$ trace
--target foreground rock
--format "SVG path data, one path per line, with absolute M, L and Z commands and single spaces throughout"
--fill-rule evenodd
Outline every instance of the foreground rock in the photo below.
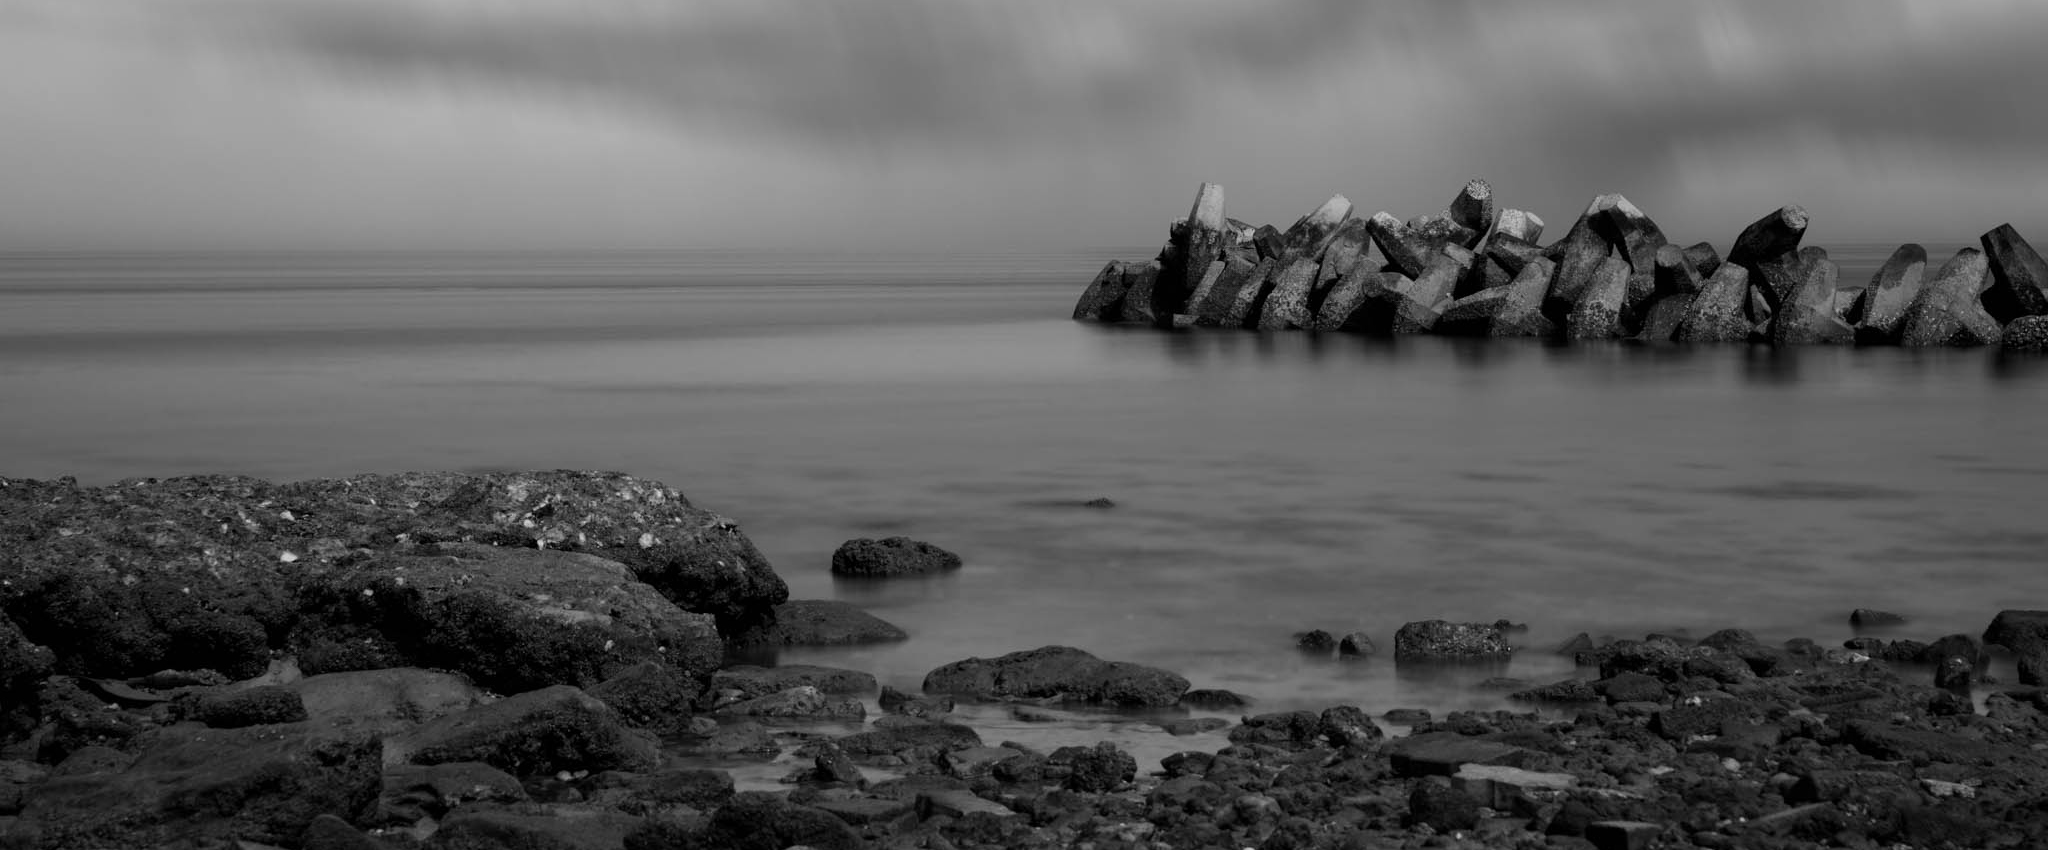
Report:
M 742 646 L 758 645 L 775 646 L 835 646 L 893 642 L 905 640 L 909 637 L 902 629 L 849 603 L 833 600 L 791 600 L 774 608 L 774 623 L 731 637 L 731 643 Z
M 1997 344 L 2001 335 L 2000 325 L 1984 310 L 1980 297 L 1988 278 L 1989 268 L 1985 255 L 1976 249 L 1963 249 L 1924 285 L 1907 311 L 1902 330 L 1901 344 L 1914 347 L 1937 346 L 1965 347 Z
M 960 569 L 962 562 L 959 556 L 930 543 L 900 536 L 879 539 L 861 538 L 847 541 L 834 552 L 831 561 L 831 571 L 834 575 L 852 577 L 883 577 L 937 573 Z
M 1127 662 L 1105 661 L 1081 650 L 1057 645 L 986 659 L 972 658 L 945 665 L 928 673 L 922 688 L 928 693 L 954 694 L 984 699 L 1052 699 L 1132 707 L 1176 705 L 1189 688 L 1187 680 L 1168 671 Z

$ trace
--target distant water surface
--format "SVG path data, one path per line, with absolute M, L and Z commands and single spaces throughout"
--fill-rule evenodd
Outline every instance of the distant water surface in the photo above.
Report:
M 238 472 L 277 480 L 414 469 L 604 468 L 662 479 L 743 525 L 801 597 L 850 599 L 907 628 L 911 641 L 881 648 L 786 653 L 784 659 L 862 667 L 903 688 L 943 662 L 1056 643 L 1173 668 L 1197 683 L 1255 694 L 1265 707 L 1492 705 L 1471 678 L 1398 675 L 1387 657 L 1348 666 L 1295 655 L 1290 634 L 1309 628 L 1367 631 L 1385 650 L 1402 621 L 1433 618 L 1528 621 L 1530 649 L 1505 673 L 1541 681 L 1570 671 L 1546 650 L 1569 635 L 1747 627 L 1767 638 L 1845 639 L 1850 608 L 1885 607 L 1915 618 L 1909 637 L 1979 631 L 2000 607 L 2047 607 L 2048 365 L 1983 351 L 1587 345 L 1212 331 L 1173 333 L 1068 322 L 1073 300 L 1103 261 L 1149 251 L 1093 249 L 919 256 L 707 252 L 565 255 L 0 255 L 0 475 L 109 481 L 132 476 Z M 825 572 L 831 550 L 850 536 L 926 538 L 963 554 L 967 568 L 936 580 L 838 584 Z M 1865 282 L 1891 246 L 1834 248 L 1847 287 Z M 1155 733 L 1141 752 L 1187 744 Z M 992 738 L 1030 739 L 1021 724 Z

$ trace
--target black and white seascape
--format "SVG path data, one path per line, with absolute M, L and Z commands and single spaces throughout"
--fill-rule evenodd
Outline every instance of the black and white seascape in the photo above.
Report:
M 2048 159 L 2041 156 L 2048 6 L 1978 2 L 1122 3 L 422 0 L 0 0 L 0 430 L 0 848 L 415 848 L 1956 848 L 2048 846 L 2048 455 Z

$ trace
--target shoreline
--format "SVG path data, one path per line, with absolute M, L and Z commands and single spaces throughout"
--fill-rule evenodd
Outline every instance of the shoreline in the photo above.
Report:
M 2037 688 L 1984 680 L 1993 658 L 1976 639 L 1767 645 L 1742 632 L 1583 647 L 1570 679 L 1513 683 L 1522 708 L 1386 718 L 1398 705 L 1331 705 L 1305 712 L 1259 703 L 1185 705 L 1191 683 L 1171 671 L 1045 648 L 946 666 L 909 694 L 860 671 L 805 666 L 735 667 L 724 646 L 768 634 L 805 641 L 885 634 L 844 604 L 797 631 L 782 583 L 737 525 L 660 484 L 612 473 L 416 473 L 282 484 L 222 476 L 135 482 L 101 488 L 3 478 L 0 682 L 8 696 L 0 764 L 0 836 L 10 846 L 215 846 L 232 839 L 279 847 L 666 846 L 1256 846 L 1679 847 L 1868 846 L 1968 834 L 1976 846 L 2042 838 L 2048 819 L 2027 808 L 2048 789 L 2048 697 Z M 1369 664 L 1504 663 L 1511 623 L 1407 626 Z M 1984 637 L 2020 643 L 2023 679 L 2040 675 L 2033 619 L 2000 617 Z M 1103 701 L 1152 713 L 1102 711 Z

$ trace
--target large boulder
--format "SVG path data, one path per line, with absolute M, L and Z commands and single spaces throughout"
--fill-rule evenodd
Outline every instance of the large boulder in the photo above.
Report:
M 1453 296 L 1458 282 L 1478 257 L 1472 252 L 1457 245 L 1449 245 L 1433 255 L 1420 276 L 1398 287 L 1394 295 L 1393 332 L 1399 334 L 1425 333 L 1432 329 L 1454 302 Z
M 1745 268 L 1729 261 L 1720 265 L 1688 307 L 1676 330 L 1674 339 L 1681 342 L 1739 342 L 1748 340 L 1751 324 L 1746 317 L 1744 306 L 1749 296 L 1749 275 Z
M 1997 344 L 2001 335 L 2001 326 L 1984 309 L 1980 298 L 1989 276 L 1988 260 L 1982 251 L 1967 248 L 1960 251 L 1925 284 L 1907 311 L 1900 343 L 1909 346 L 1974 346 Z
M 2008 222 L 1984 234 L 1980 241 L 1989 260 L 1991 284 L 1982 294 L 1982 301 L 1987 312 L 2002 325 L 2023 316 L 2048 314 L 2048 264 Z
M 1927 265 L 1926 249 L 1917 244 L 1907 243 L 1897 248 L 1873 276 L 1869 285 L 1862 290 L 1855 329 L 1857 341 L 1868 344 L 1896 344 L 1902 334 L 1907 312 L 1921 289 Z
M 1231 251 L 1212 265 L 1190 296 L 1184 311 L 1194 317 L 1196 324 L 1203 326 L 1222 326 L 1248 283 L 1253 283 L 1252 272 L 1258 265 L 1255 259 L 1248 258 L 1241 252 Z
M 1497 218 L 1494 232 L 1495 236 L 1510 236 L 1529 243 L 1534 243 L 1540 240 L 1545 224 L 1541 217 L 1533 213 L 1522 210 L 1510 208 L 1502 211 Z
M 1273 277 L 1279 270 L 1283 259 L 1274 255 L 1262 258 L 1245 276 L 1243 283 L 1235 288 L 1234 299 L 1223 304 L 1221 292 L 1210 297 L 1222 305 L 1221 315 L 1214 323 L 1219 326 L 1229 328 L 1255 327 L 1267 294 L 1273 286 Z
M 308 676 L 283 686 L 298 696 L 310 722 L 318 726 L 377 735 L 395 734 L 423 722 L 476 707 L 489 701 L 488 696 L 465 677 L 447 672 L 408 668 L 396 668 Z
M 2023 655 L 2039 650 L 2048 649 L 2048 611 L 2015 609 L 2001 611 L 1983 633 L 1983 643 L 2001 646 Z
M 1382 211 L 1373 215 L 1366 224 L 1368 234 L 1393 269 L 1408 277 L 1418 277 L 1425 271 L 1432 259 L 1431 245 L 1392 214 Z
M 40 784 L 27 798 L 20 818 L 40 830 L 42 847 L 154 847 L 189 842 L 200 847 L 236 839 L 257 843 L 295 846 L 307 824 L 321 814 L 352 817 L 379 797 L 381 762 L 375 737 L 337 733 L 313 723 L 226 730 L 183 724 L 150 732 L 133 762 L 114 769 L 61 773 Z
M 903 641 L 909 637 L 902 629 L 850 603 L 833 600 L 791 600 L 775 607 L 775 620 L 772 625 L 730 637 L 734 645 L 799 646 L 835 646 Z
M 1396 631 L 1393 653 L 1397 662 L 1424 661 L 1485 661 L 1504 660 L 1512 655 L 1512 651 L 1499 624 L 1457 623 L 1440 620 L 1409 622 Z
M 1543 304 L 1556 268 L 1550 260 L 1540 257 L 1533 257 L 1523 266 L 1506 289 L 1508 293 L 1495 310 L 1489 328 L 1489 335 L 1496 337 L 1549 337 L 1557 331 L 1554 323 L 1543 314 Z
M 846 541 L 831 556 L 831 572 L 838 576 L 868 578 L 937 573 L 959 569 L 963 562 L 958 555 L 930 543 L 900 536 L 881 539 L 861 538 Z
M 1837 316 L 1834 307 L 1839 268 L 1833 261 L 1821 257 L 1809 265 L 1803 280 L 1796 284 L 1782 302 L 1772 321 L 1771 340 L 1775 345 L 1818 344 L 1847 344 L 1854 341 L 1854 330 Z
M 930 672 L 922 683 L 925 692 L 956 694 L 991 700 L 1062 698 L 1070 701 L 1136 707 L 1173 706 L 1190 687 L 1186 679 L 1169 671 L 1128 662 L 1105 661 L 1079 649 L 1059 645 L 1012 653 L 993 659 L 971 658 L 942 666 Z
M 307 673 L 405 666 L 433 667 L 461 671 L 483 685 L 508 693 L 556 684 L 591 686 L 636 663 L 655 660 L 674 665 L 690 676 L 703 676 L 716 667 L 723 649 L 713 616 L 686 612 L 637 578 L 626 565 L 590 554 L 469 544 L 442 544 L 420 548 L 421 554 L 388 555 L 360 563 L 309 570 L 302 593 L 302 618 L 292 637 Z
M 1574 340 L 1616 339 L 1624 335 L 1622 313 L 1628 294 L 1632 272 L 1628 261 L 1618 253 L 1607 257 L 1587 283 L 1582 288 L 1566 320 L 1566 336 Z
M 2048 352 L 2048 316 L 2024 316 L 2014 320 L 2004 327 L 2001 337 L 2001 348 L 2006 351 L 2036 353 Z
M 506 698 L 454 714 L 449 714 L 384 740 L 383 756 L 385 764 L 438 764 L 454 762 L 482 762 L 517 776 L 545 775 L 564 770 L 646 769 L 659 763 L 660 755 L 655 740 L 626 728 L 616 711 L 572 686 L 555 686 Z
M 713 615 L 722 629 L 764 621 L 788 593 L 784 584 L 733 522 L 694 506 L 665 485 L 614 473 L 564 471 L 496 474 L 406 473 L 277 485 L 251 478 L 219 476 L 138 480 L 95 489 L 66 480 L 44 482 L 0 478 L 0 571 L 11 578 L 0 590 L 0 606 L 34 643 L 49 647 L 62 671 L 123 679 L 165 669 L 214 669 L 234 679 L 260 675 L 298 615 L 298 589 L 306 576 L 382 553 L 409 554 L 416 544 L 463 541 L 578 551 L 621 562 L 638 579 L 684 610 Z
M 1321 265 L 1317 259 L 1301 253 L 1290 253 L 1291 260 L 1282 266 L 1273 279 L 1273 283 L 1256 323 L 1257 330 L 1283 330 L 1307 327 L 1313 323 L 1309 302 Z
M 1483 237 L 1494 229 L 1496 218 L 1494 199 L 1490 184 L 1482 179 L 1475 179 L 1468 182 L 1447 206 L 1446 215 L 1451 221 L 1474 233 L 1475 237 L 1465 243 L 1467 248 L 1475 245 L 1478 237 Z
M 1787 255 L 1796 253 L 1810 221 L 1805 210 L 1798 206 L 1786 206 L 1768 214 L 1745 228 L 1736 238 L 1726 259 L 1726 263 L 1742 267 L 1748 272 L 1748 279 L 1762 294 L 1774 312 L 1777 307 L 1779 294 L 1767 285 L 1766 264 L 1782 261 Z
M 831 812 L 789 802 L 783 795 L 763 792 L 741 792 L 717 810 L 701 828 L 693 830 L 681 826 L 650 821 L 648 825 L 623 843 L 628 850 L 651 850 L 670 847 L 726 848 L 730 850 L 778 850 L 798 846 L 827 850 L 860 850 L 868 845 L 852 827 Z
M 1112 259 L 1090 283 L 1076 303 L 1072 318 L 1078 321 L 1089 321 L 1114 323 L 1120 320 L 1123 302 L 1128 289 L 1124 274 L 1124 262 Z
M 1217 263 L 1225 248 L 1227 223 L 1224 214 L 1224 190 L 1219 184 L 1202 183 L 1189 213 L 1179 247 L 1182 267 L 1180 279 L 1172 282 L 1173 286 L 1161 286 L 1155 289 L 1156 308 L 1167 313 L 1186 311 L 1191 296 Z
M 36 719 L 32 710 L 40 684 L 55 666 L 55 656 L 47 648 L 30 642 L 10 618 L 0 615 L 0 707 L 0 740 L 33 726 Z

